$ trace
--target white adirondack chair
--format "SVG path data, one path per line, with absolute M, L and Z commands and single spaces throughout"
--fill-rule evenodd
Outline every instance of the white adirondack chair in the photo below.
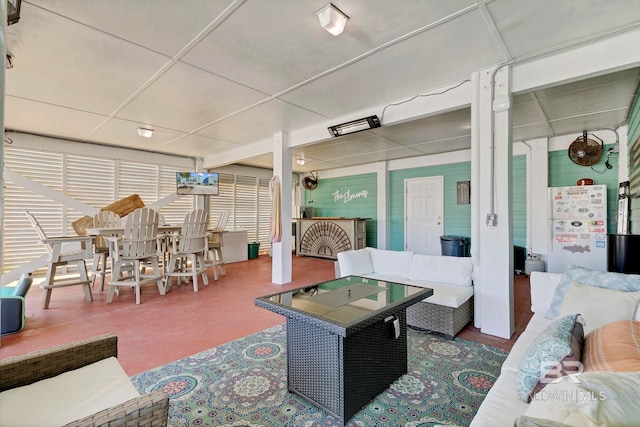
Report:
M 102 291 L 104 289 L 105 275 L 111 271 L 108 268 L 109 249 L 108 245 L 103 236 L 96 236 L 94 242 L 94 259 L 92 269 L 90 273 L 90 279 L 93 286 L 97 277 L 100 276 L 100 285 L 99 290 Z M 122 227 L 122 221 L 119 215 L 111 211 L 101 211 L 93 217 L 93 227 L 98 228 L 118 228 Z M 111 270 L 113 265 L 111 260 Z
M 181 283 L 182 278 L 192 277 L 194 293 L 198 291 L 198 275 L 201 275 L 204 285 L 208 285 L 208 278 L 206 273 L 207 267 L 205 264 L 205 252 L 207 248 L 207 236 L 206 231 L 208 224 L 208 215 L 203 209 L 198 209 L 193 211 L 186 216 L 183 223 L 181 231 L 172 235 L 169 250 L 170 256 L 168 266 L 165 272 L 167 290 L 171 285 L 172 277 L 178 277 L 177 284 Z
M 224 261 L 222 253 L 223 239 L 223 232 L 228 221 L 229 213 L 228 209 L 221 212 L 213 231 L 209 235 L 207 246 L 206 259 L 206 263 L 207 267 L 213 267 L 214 280 L 218 280 L 218 267 L 220 270 L 220 275 L 226 275 Z
M 92 257 L 92 250 L 91 237 L 87 236 L 82 236 L 48 237 L 38 221 L 29 211 L 25 211 L 27 216 L 47 250 L 49 257 L 47 267 L 46 279 L 40 286 L 44 290 L 43 297 L 43 309 L 47 309 L 50 303 L 51 293 L 54 288 L 78 285 L 82 286 L 86 301 L 93 301 L 85 260 Z M 77 264 L 77 276 L 73 277 L 66 277 L 59 279 L 55 278 L 58 267 L 66 266 L 70 264 Z M 84 249 L 63 252 L 63 245 L 66 243 L 84 243 Z
M 125 222 L 123 235 L 119 237 L 104 237 L 109 246 L 109 254 L 113 263 L 112 274 L 107 297 L 107 303 L 111 303 L 118 287 L 134 287 L 136 296 L 136 304 L 140 304 L 141 286 L 148 283 L 155 282 L 161 295 L 165 295 L 165 287 L 163 277 L 159 267 L 160 243 L 158 236 L 158 226 L 159 216 L 157 212 L 148 208 L 140 208 L 128 215 Z M 146 266 L 151 266 L 153 273 L 149 274 L 144 273 Z M 130 275 L 124 276 L 120 273 L 124 271 L 131 271 Z

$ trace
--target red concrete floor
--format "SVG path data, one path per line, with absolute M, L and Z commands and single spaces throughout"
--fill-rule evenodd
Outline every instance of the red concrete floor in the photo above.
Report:
M 199 285 L 199 292 L 194 294 L 192 284 L 174 285 L 165 296 L 160 296 L 154 283 L 142 288 L 141 305 L 136 305 L 133 290 L 124 288 L 111 304 L 106 304 L 106 291 L 99 291 L 97 286 L 93 288 L 93 302 L 85 302 L 81 288 L 75 286 L 53 290 L 49 310 L 41 309 L 42 290 L 34 285 L 27 296 L 27 321 L 25 329 L 20 333 L 2 337 L 0 341 L 0 359 L 46 348 L 106 333 L 115 333 L 119 339 L 119 362 L 130 376 L 284 322 L 283 317 L 254 305 L 253 298 L 291 288 L 314 284 L 335 278 L 333 260 L 293 256 L 293 282 L 286 285 L 271 284 L 271 258 L 265 254 L 256 259 L 226 265 L 227 274 L 215 282 L 210 270 L 208 286 Z M 516 300 L 528 299 L 516 304 L 516 335 L 510 341 L 482 334 L 470 324 L 461 332 L 460 337 L 509 349 L 529 319 L 528 280 L 516 279 Z

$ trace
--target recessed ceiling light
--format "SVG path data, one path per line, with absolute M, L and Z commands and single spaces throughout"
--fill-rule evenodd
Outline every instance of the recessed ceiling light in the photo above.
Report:
M 138 129 L 138 134 L 143 137 L 149 138 L 153 135 L 154 131 L 153 129 L 140 127 Z
M 296 161 L 297 164 L 300 165 L 304 165 L 306 162 L 307 161 L 303 158 L 298 158 Z

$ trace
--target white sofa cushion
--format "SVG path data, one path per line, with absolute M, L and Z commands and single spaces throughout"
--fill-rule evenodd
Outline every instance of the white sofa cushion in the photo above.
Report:
M 565 294 L 572 282 L 576 282 L 598 287 L 628 292 L 635 292 L 640 291 L 640 275 L 634 274 L 628 274 L 604 271 L 594 270 L 573 265 L 569 265 L 565 271 L 562 279 L 556 287 L 549 311 L 547 312 L 546 317 L 552 319 L 557 317 L 564 298 Z
M 385 274 L 405 277 L 410 268 L 411 263 L 414 253 L 409 251 L 399 251 L 385 250 L 374 248 L 365 248 L 369 251 L 373 268 L 373 272 L 377 274 Z
M 463 286 L 453 285 L 446 283 L 439 283 L 427 281 L 411 280 L 404 281 L 404 283 L 414 286 L 433 289 L 433 295 L 423 300 L 423 301 L 434 304 L 455 308 L 459 307 L 473 296 L 474 290 L 472 286 Z
M 12 389 L 0 393 L 0 427 L 35 427 L 60 426 L 83 418 L 140 396 L 138 392 L 114 356 L 69 372 L 25 386 Z
M 513 427 L 515 419 L 524 413 L 529 405 L 523 402 L 518 398 L 516 390 L 517 386 L 517 373 L 506 372 L 501 374 L 492 387 L 469 426 L 474 427 Z
M 640 292 L 626 292 L 592 286 L 575 282 L 572 282 L 567 290 L 559 311 L 559 316 L 562 316 L 575 313 L 580 313 L 585 320 L 584 329 L 585 335 L 594 330 L 609 323 L 621 320 L 629 320 L 633 319 L 634 313 L 640 300 Z
M 411 280 L 418 280 L 443 283 L 464 286 L 472 286 L 472 277 L 473 265 L 470 257 L 436 256 L 432 255 L 414 254 L 412 260 L 410 269 L 408 271 L 408 278 Z
M 552 273 L 533 271 L 530 276 L 531 312 L 545 314 L 549 309 L 557 286 L 563 277 L 563 274 L 559 273 Z
M 361 276 L 373 273 L 373 267 L 369 251 L 365 248 L 360 250 L 346 251 L 337 253 L 337 259 L 339 263 L 341 277 L 351 276 L 349 275 Z
M 550 384 L 536 395 L 524 414 L 533 417 L 545 418 L 572 426 L 587 427 L 612 426 L 637 426 L 640 409 L 640 401 L 637 397 L 637 391 L 640 387 L 640 373 L 634 372 L 588 372 L 577 376 L 574 380 L 568 379 Z

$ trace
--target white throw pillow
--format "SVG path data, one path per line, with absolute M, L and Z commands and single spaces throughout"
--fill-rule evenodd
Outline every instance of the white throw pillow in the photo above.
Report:
M 609 323 L 621 320 L 629 320 L 633 319 L 636 308 L 640 300 L 640 292 L 627 292 L 587 285 L 580 283 L 572 282 L 569 287 L 566 293 L 560 309 L 560 316 L 577 313 L 581 314 L 585 321 L 584 328 L 585 335 L 594 330 Z
M 571 426 L 588 427 L 605 426 L 628 427 L 637 426 L 640 412 L 640 373 L 634 372 L 588 372 L 570 378 L 566 377 L 562 380 L 548 385 L 535 396 L 524 415 L 531 417 L 543 418 L 564 423 Z
M 336 253 L 339 264 L 341 277 L 351 276 L 349 275 L 359 276 L 373 273 L 373 268 L 370 255 L 367 249 L 363 249 Z

